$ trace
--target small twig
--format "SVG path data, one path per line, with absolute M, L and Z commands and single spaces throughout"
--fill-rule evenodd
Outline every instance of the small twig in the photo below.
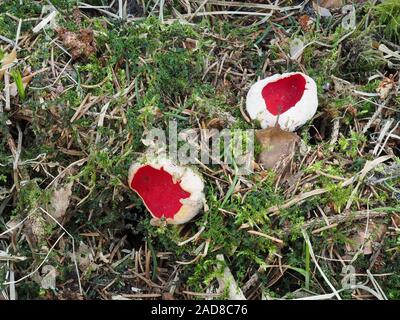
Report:
M 375 156 L 379 155 L 378 152 L 379 149 L 384 138 L 389 130 L 391 126 L 394 121 L 395 120 L 391 118 L 391 119 L 386 120 L 381 130 L 377 141 L 375 146 L 373 150 L 373 155 Z M 383 145 L 380 152 L 381 152 L 385 144 L 383 144 Z
M 320 228 L 312 231 L 312 234 L 317 234 L 321 232 L 329 229 L 336 228 L 338 225 L 338 223 L 333 223 L 335 224 L 326 225 L 328 226 L 322 227 Z
M 120 19 L 123 19 L 123 0 L 118 0 L 118 14 Z
M 46 214 L 49 217 L 64 231 L 61 237 L 66 233 L 70 238 L 72 242 L 72 258 L 77 276 L 78 284 L 81 296 L 82 294 L 83 296 L 83 291 L 80 278 L 80 274 L 76 257 L 75 243 L 74 238 L 56 219 L 45 210 L 44 209 L 40 207 L 40 210 Z
M 21 49 L 16 43 L 15 41 L 9 39 L 2 35 L 0 35 L 0 40 L 5 42 L 9 44 L 17 49 Z
M 162 296 L 161 294 L 157 293 L 138 293 L 134 294 L 121 294 L 120 296 L 124 297 L 125 298 L 136 298 L 134 299 L 143 298 L 158 298 Z
M 19 160 L 22 149 L 22 140 L 23 136 L 22 131 L 19 125 L 20 124 L 17 124 L 18 136 L 18 141 L 17 148 L 15 154 L 13 163 L 14 181 L 17 190 L 19 193 L 20 188 L 18 176 L 18 170 Z
M 387 216 L 387 212 L 369 211 L 370 212 L 365 211 L 361 211 L 341 214 L 327 217 L 329 224 L 329 226 L 334 225 L 338 225 L 344 222 L 349 221 L 353 221 L 362 220 L 366 218 L 369 213 L 370 218 L 379 218 Z M 315 218 L 311 220 L 302 225 L 306 229 L 310 228 L 312 229 L 321 225 L 327 221 L 323 218 Z
M 4 83 L 5 101 L 5 111 L 9 111 L 11 110 L 10 97 L 10 81 L 9 74 L 8 70 L 5 70 L 4 77 Z
M 333 151 L 334 148 L 338 139 L 340 126 L 340 120 L 341 119 L 338 118 L 334 119 L 334 120 L 332 132 L 332 136 L 330 142 L 330 151 Z
M 219 293 L 204 293 L 188 291 L 182 291 L 182 293 L 193 296 L 201 297 L 206 298 L 217 298 L 221 296 L 223 294 Z
M 228 1 L 208 0 L 207 3 L 213 5 L 222 6 L 243 7 L 260 9 L 273 10 L 280 11 L 278 12 L 287 11 L 301 9 L 302 5 L 284 7 L 277 5 L 266 4 L 260 3 L 245 2 L 231 1 L 233 2 Z M 199 3 L 202 1 L 198 0 L 195 0 L 195 2 Z
M 381 146 L 381 147 L 378 153 L 377 152 L 378 157 L 382 152 L 388 141 L 392 136 L 393 138 L 393 133 L 398 127 L 400 123 L 399 121 L 398 121 L 391 131 L 387 134 L 387 136 L 385 140 Z
M 366 291 L 371 294 L 379 300 L 384 300 L 384 299 L 381 294 L 382 293 L 377 292 L 374 290 L 364 285 L 358 284 L 356 285 L 351 285 L 349 289 L 353 290 L 360 289 Z
M 363 133 L 365 134 L 375 120 L 381 113 L 383 109 L 389 100 L 389 98 L 387 98 L 384 102 L 384 103 L 378 106 L 378 107 L 372 116 L 363 129 L 362 132 Z
M 321 189 L 317 189 L 307 192 L 301 194 L 296 196 L 281 206 L 275 206 L 271 207 L 267 210 L 267 214 L 275 212 L 281 209 L 286 209 L 310 197 L 311 197 L 322 194 L 328 191 L 328 190 L 324 188 L 319 188 Z
M 359 174 L 355 176 L 351 179 L 349 179 L 349 184 L 354 182 L 354 181 L 358 180 L 358 181 L 357 185 L 353 188 L 352 192 L 347 202 L 345 209 L 347 210 L 350 208 L 354 198 L 356 195 L 361 184 L 368 172 L 372 170 L 380 164 L 392 158 L 394 156 L 388 155 L 390 156 L 384 156 L 377 158 L 372 161 L 369 161 L 369 160 L 365 163 L 364 167 Z M 342 185 L 344 186 L 346 182 Z
M 388 300 L 388 299 L 378 282 L 377 282 L 372 274 L 369 269 L 366 270 L 368 278 L 370 279 L 376 291 L 380 293 L 383 299 L 384 300 Z
M 18 44 L 18 43 L 20 36 L 21 29 L 22 23 L 22 19 L 19 19 L 18 24 L 16 35 L 15 44 L 14 46 L 16 47 Z
M 47 260 L 53 250 L 58 243 L 65 234 L 66 233 L 62 233 L 49 250 L 45 257 L 42 261 L 37 268 L 36 268 L 30 273 L 22 277 L 15 281 L 4 282 L 3 285 L 7 285 L 14 284 L 18 283 L 30 277 L 38 271 L 43 265 Z
M 81 9 L 88 9 L 97 10 L 115 19 L 119 19 L 119 16 L 105 9 L 109 9 L 111 7 L 107 6 L 95 6 L 82 2 L 78 2 L 78 8 Z
M 270 13 L 256 12 L 236 11 L 211 11 L 209 12 L 203 12 L 193 13 L 194 16 L 199 16 L 226 15 L 239 15 L 258 16 L 264 16 L 270 17 Z M 183 15 L 184 18 L 188 17 L 187 13 Z
M 188 19 L 189 23 L 197 13 L 206 5 L 209 0 L 202 0 L 200 5 L 198 7 L 193 14 L 190 14 L 189 13 L 187 21 Z M 185 15 L 181 15 L 182 17 Z
M 261 236 L 275 242 L 279 244 L 283 244 L 284 242 L 280 239 L 270 236 L 264 233 L 253 230 L 248 230 L 247 232 L 251 234 L 252 234 L 256 235 Z
M 205 229 L 205 224 L 204 226 L 201 227 L 198 232 L 188 239 L 177 244 L 178 246 L 182 246 L 188 243 L 197 239 Z M 206 224 L 208 222 L 204 223 Z

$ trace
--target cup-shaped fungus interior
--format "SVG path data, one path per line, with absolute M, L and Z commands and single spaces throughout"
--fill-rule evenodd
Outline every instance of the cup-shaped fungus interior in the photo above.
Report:
M 173 219 L 176 213 L 178 213 L 182 206 L 181 199 L 185 199 L 190 197 L 190 193 L 183 190 L 178 181 L 174 182 L 172 175 L 164 170 L 163 167 L 157 169 L 149 165 L 146 165 L 139 168 L 135 174 L 131 182 L 131 188 L 136 191 L 143 200 L 146 206 L 153 215 L 157 218 L 161 218 L 163 217 Z
M 306 79 L 300 74 L 294 74 L 287 77 L 282 78 L 272 82 L 267 83 L 262 90 L 262 96 L 265 102 L 267 110 L 272 114 L 276 116 L 285 112 L 296 105 L 301 99 L 305 90 L 306 84 Z

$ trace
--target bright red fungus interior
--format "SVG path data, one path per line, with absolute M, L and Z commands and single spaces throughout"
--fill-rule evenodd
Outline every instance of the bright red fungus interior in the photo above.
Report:
M 162 168 L 156 169 L 149 165 L 139 168 L 131 182 L 131 187 L 140 195 L 147 207 L 157 218 L 161 218 L 163 216 L 167 218 L 173 218 L 175 214 L 179 211 L 182 206 L 180 200 L 190 197 L 191 194 L 182 189 L 178 182 L 174 183 L 171 175 Z
M 294 106 L 302 98 L 306 85 L 306 81 L 304 77 L 300 74 L 295 74 L 288 77 L 283 78 L 273 82 L 268 83 L 263 89 L 262 92 L 263 99 L 265 100 L 266 106 L 268 111 L 274 115 L 282 114 Z

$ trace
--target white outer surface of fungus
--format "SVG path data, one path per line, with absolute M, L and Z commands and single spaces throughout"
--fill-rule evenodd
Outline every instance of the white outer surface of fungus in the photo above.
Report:
M 131 187 L 131 182 L 138 170 L 142 167 L 149 165 L 155 169 L 159 170 L 161 167 L 172 176 L 173 182 L 180 181 L 179 185 L 186 192 L 190 193 L 190 197 L 185 199 L 181 199 L 182 206 L 179 211 L 175 214 L 173 219 L 169 218 L 164 218 L 168 224 L 182 224 L 187 222 L 197 215 L 202 208 L 205 200 L 204 189 L 204 183 L 200 175 L 188 167 L 184 167 L 176 165 L 172 161 L 165 157 L 160 157 L 150 160 L 148 160 L 143 163 L 133 163 L 129 170 L 129 187 Z M 153 214 L 144 201 L 143 202 L 147 209 L 151 214 L 154 220 L 162 220 Z M 139 193 L 134 190 L 140 198 L 141 197 Z
M 252 120 L 258 120 L 263 129 L 275 126 L 278 119 L 278 115 L 274 115 L 267 110 L 266 103 L 262 95 L 263 88 L 268 84 L 284 78 L 292 76 L 296 74 L 300 74 L 305 78 L 306 82 L 305 88 L 302 97 L 295 105 L 285 112 L 279 115 L 279 125 L 283 130 L 294 131 L 313 117 L 316 112 L 318 106 L 317 89 L 315 81 L 311 77 L 299 72 L 291 72 L 293 73 L 276 74 L 254 83 L 248 92 L 246 100 L 246 108 L 249 115 Z

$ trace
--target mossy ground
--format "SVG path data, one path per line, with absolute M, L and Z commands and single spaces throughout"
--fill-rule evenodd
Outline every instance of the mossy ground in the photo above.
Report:
M 397 21 L 398 3 L 394 0 L 375 6 L 367 1 L 356 4 L 357 28 L 350 34 L 340 26 L 343 15 L 337 10 L 331 18 L 320 18 L 309 5 L 303 11 L 275 12 L 267 22 L 257 24 L 261 17 L 227 15 L 191 16 L 179 1 L 164 1 L 163 20 L 154 1 L 143 1 L 146 7 L 132 6 L 135 19 L 122 21 L 97 10 L 78 9 L 76 1 L 51 1 L 58 11 L 57 24 L 75 33 L 86 27 L 94 32 L 97 53 L 73 61 L 58 39 L 56 30 L 46 28 L 37 34 L 31 33 L 46 1 L 5 0 L 0 5 L 0 35 L 14 40 L 18 27 L 18 19 L 22 19 L 18 71 L 46 69 L 27 86 L 24 98 L 18 95 L 11 100 L 11 110 L 0 112 L 0 235 L 14 223 L 27 219 L 17 231 L 0 236 L 0 250 L 13 256 L 24 257 L 24 261 L 0 260 L 0 292 L 8 293 L 9 285 L 2 285 L 11 267 L 18 279 L 32 272 L 49 253 L 45 263 L 57 269 L 56 289 L 41 289 L 40 277 L 31 276 L 15 285 L 19 299 L 45 299 L 66 298 L 109 299 L 116 296 L 134 297 L 133 287 L 141 294 L 164 298 L 186 299 L 203 298 L 215 291 L 221 271 L 215 255 L 222 254 L 238 285 L 249 299 L 301 297 L 332 292 L 314 265 L 303 232 L 308 234 L 319 264 L 332 285 L 339 290 L 343 279 L 342 267 L 351 263 L 358 275 L 356 281 L 374 288 L 367 271 L 371 272 L 389 299 L 400 299 L 399 253 L 400 247 L 400 158 L 399 129 L 391 131 L 379 156 L 391 155 L 390 159 L 374 166 L 359 180 L 360 172 L 379 155 L 372 153 L 386 121 L 393 120 L 392 130 L 400 118 L 400 99 L 396 96 L 399 60 L 384 57 L 378 46 L 382 43 L 392 50 L 398 50 L 399 29 Z M 145 149 L 141 141 L 143 132 L 153 127 L 166 128 L 170 120 L 178 121 L 178 129 L 195 128 L 214 119 L 220 120 L 223 126 L 234 129 L 257 128 L 244 120 L 241 110 L 248 88 L 260 77 L 289 71 L 304 71 L 316 80 L 320 102 L 318 112 L 312 121 L 298 130 L 307 151 L 295 155 L 291 179 L 281 182 L 273 171 L 257 172 L 243 178 L 222 170 L 219 166 L 198 167 L 205 174 L 207 209 L 185 226 L 154 227 L 141 201 L 127 186 L 128 167 Z M 371 255 L 347 249 L 356 241 L 354 236 L 366 222 L 386 226 L 386 233 L 370 237 L 373 247 Z M 73 183 L 68 208 L 57 225 L 40 208 L 50 211 L 54 189 Z M 384 101 L 374 95 L 384 76 L 391 76 L 396 84 Z M 296 37 L 308 44 L 299 60 L 290 60 L 289 42 Z M 361 289 L 340 291 L 343 298 L 374 298 Z M 74 238 L 82 288 L 80 293 L 69 234 Z M 323 188 L 322 193 L 285 205 L 300 196 Z M 9 44 L 0 41 L 0 58 L 12 50 Z M 308 28 L 302 27 L 299 17 L 306 14 L 313 22 Z M 78 108 L 94 100 L 91 107 L 74 117 Z M 372 123 L 368 122 L 383 102 L 384 107 Z M 176 12 L 181 12 L 190 23 L 180 23 Z M 196 240 L 179 244 L 202 229 Z M 52 248 L 63 232 L 61 225 L 69 232 Z M 21 150 L 16 169 L 14 164 L 18 146 Z M 105 5 L 107 1 L 86 1 L 93 5 Z M 101 112 L 105 114 L 104 125 L 98 126 Z M 214 11 L 216 6 L 206 5 L 204 11 Z M 352 183 L 342 185 L 351 177 L 357 177 Z M 192 3 L 191 12 L 196 12 L 197 4 Z M 270 237 L 253 234 L 252 230 Z M 286 1 L 289 6 L 297 1 Z

